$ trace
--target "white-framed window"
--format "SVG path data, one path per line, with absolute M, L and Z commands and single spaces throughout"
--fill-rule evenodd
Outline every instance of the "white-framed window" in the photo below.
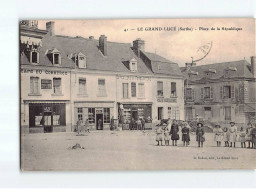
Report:
M 55 65 L 59 65 L 60 63 L 60 54 L 58 53 L 53 53 L 53 64 Z
M 122 83 L 123 91 L 123 98 L 125 99 L 129 98 L 128 89 L 128 83 Z
M 133 58 L 133 59 L 130 60 L 130 71 L 132 72 L 136 72 L 137 70 L 137 60 Z
M 98 96 L 106 96 L 106 92 L 105 79 L 98 79 Z
M 78 107 L 77 110 L 77 112 L 78 116 L 77 114 L 78 118 L 77 119 L 81 121 L 83 121 L 83 108 L 82 107 Z
M 61 82 L 61 78 L 53 78 L 53 93 L 56 94 L 61 94 L 62 92 Z
M 133 82 L 131 84 L 131 97 L 136 97 L 136 84 L 137 83 Z
M 89 123 L 95 123 L 95 108 L 88 108 L 88 117 Z
M 144 98 L 145 96 L 145 88 L 144 83 L 139 83 L 138 86 L 138 97 L 140 98 Z
M 157 81 L 157 96 L 163 96 L 163 82 L 161 81 Z
M 31 51 L 30 54 L 30 63 L 34 64 L 38 64 L 39 62 L 39 52 L 35 51 Z
M 110 123 L 110 108 L 104 108 L 104 123 Z
M 84 78 L 79 78 L 79 94 L 83 95 L 87 94 L 86 79 Z
M 172 117 L 171 113 L 172 115 L 172 108 L 170 107 L 168 107 L 168 118 L 171 118 Z
M 30 77 L 30 94 L 39 94 L 39 77 Z
M 80 53 L 76 56 L 76 65 L 80 68 L 86 68 L 87 67 L 86 60 L 86 56 L 84 54 Z

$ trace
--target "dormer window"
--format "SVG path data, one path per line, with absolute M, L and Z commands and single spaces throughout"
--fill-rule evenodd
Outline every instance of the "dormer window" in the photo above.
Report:
M 86 64 L 86 56 L 80 52 L 77 56 L 76 54 L 75 60 L 76 64 L 79 68 L 86 68 L 87 67 Z
M 130 60 L 130 71 L 132 72 L 136 72 L 137 70 L 137 60 L 133 58 L 133 59 Z
M 216 70 L 214 69 L 209 69 L 205 71 L 205 74 L 210 77 L 214 74 L 216 74 Z
M 39 62 L 39 52 L 35 51 L 31 51 L 30 56 L 30 62 L 33 64 L 38 64 Z
M 61 63 L 61 56 L 59 51 L 55 48 L 54 49 L 47 51 L 47 55 L 49 59 L 52 63 L 54 65 L 60 65 Z
M 231 66 L 227 67 L 224 71 L 224 78 L 227 78 L 231 76 L 233 72 L 236 72 L 237 70 L 237 68 L 236 67 L 232 67 Z

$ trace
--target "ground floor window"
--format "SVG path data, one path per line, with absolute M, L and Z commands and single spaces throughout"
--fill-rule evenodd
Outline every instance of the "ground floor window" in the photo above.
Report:
M 193 116 L 192 107 L 188 107 L 187 109 L 186 107 L 186 119 L 188 120 L 192 120 L 193 118 Z
M 95 108 L 88 108 L 88 113 L 89 123 L 95 123 Z
M 104 123 L 110 123 L 110 108 L 104 108 Z
M 231 120 L 231 106 L 228 106 L 224 108 L 225 110 L 224 109 L 225 115 L 225 120 Z
M 52 104 L 48 103 L 46 104 L 29 104 L 29 127 L 51 126 L 64 126 L 66 125 L 66 121 L 65 104 Z
M 180 112 L 179 107 L 172 107 L 172 119 L 180 120 Z
M 162 120 L 163 118 L 163 107 L 158 107 L 158 120 Z
M 172 111 L 171 107 L 168 107 L 168 118 L 171 118 Z

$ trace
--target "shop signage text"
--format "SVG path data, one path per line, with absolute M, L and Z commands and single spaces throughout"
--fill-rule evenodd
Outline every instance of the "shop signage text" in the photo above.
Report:
M 21 73 L 28 73 L 43 74 L 41 73 L 56 75 L 67 75 L 67 72 L 65 71 L 55 71 L 43 70 L 37 69 L 39 70 L 27 69 L 21 69 Z
M 143 76 L 126 76 L 128 75 L 125 76 L 117 75 L 117 79 L 130 80 L 136 80 L 141 81 L 139 80 L 143 81 L 141 80 L 150 81 L 151 81 L 151 77 Z
M 175 98 L 157 98 L 157 102 L 169 102 L 176 103 L 177 101 L 177 99 Z

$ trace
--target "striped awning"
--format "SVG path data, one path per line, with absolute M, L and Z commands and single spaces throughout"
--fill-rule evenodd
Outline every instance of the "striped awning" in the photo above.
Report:
M 22 43 L 30 45 L 33 45 L 42 46 L 42 44 L 41 39 L 31 37 L 21 36 L 20 37 L 21 44 Z

